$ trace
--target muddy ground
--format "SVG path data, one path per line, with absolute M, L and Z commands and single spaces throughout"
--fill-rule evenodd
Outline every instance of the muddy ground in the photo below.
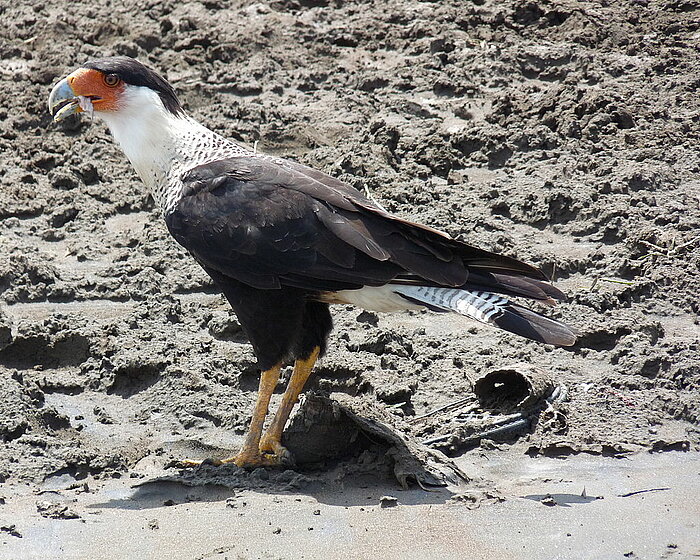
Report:
M 700 4 L 689 0 L 646 0 L 607 2 L 277 0 L 270 2 L 164 2 L 128 0 L 82 3 L 4 2 L 0 5 L 0 461 L 2 540 L 21 539 L 25 519 L 12 504 L 46 489 L 63 496 L 157 476 L 187 476 L 168 466 L 172 459 L 235 450 L 246 427 L 258 383 L 254 357 L 227 305 L 201 270 L 169 236 L 157 209 L 101 123 L 77 118 L 57 127 L 45 110 L 51 84 L 87 59 L 116 54 L 135 56 L 162 72 L 173 84 L 189 112 L 207 126 L 259 150 L 303 161 L 368 191 L 390 211 L 439 228 L 470 243 L 524 259 L 544 269 L 571 298 L 550 313 L 580 330 L 580 342 L 570 350 L 544 346 L 453 317 L 419 313 L 380 315 L 338 307 L 329 351 L 310 390 L 356 404 L 358 412 L 383 420 L 416 447 L 424 443 L 465 465 L 485 458 L 569 457 L 579 454 L 627 458 L 639 454 L 700 450 L 699 294 L 700 290 Z M 474 439 L 472 401 L 425 418 L 417 417 L 472 394 L 473 381 L 486 371 L 521 361 L 547 372 L 566 394 L 531 417 L 526 425 L 490 440 Z M 312 465 L 279 473 L 231 473 L 226 487 L 275 494 L 336 485 L 394 487 L 392 460 L 375 440 Z M 487 505 L 500 500 L 498 476 L 483 478 L 476 469 L 470 500 Z M 431 502 L 463 504 L 454 492 Z M 38 504 L 34 516 L 51 517 Z

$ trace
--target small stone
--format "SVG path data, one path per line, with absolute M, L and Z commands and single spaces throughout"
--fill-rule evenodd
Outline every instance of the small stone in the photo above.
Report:
M 95 406 L 93 409 L 93 413 L 94 413 L 97 421 L 103 424 L 113 424 L 114 422 L 113 418 L 111 417 L 103 407 L 99 406 Z
M 65 190 L 69 190 L 78 187 L 79 184 L 74 174 L 71 172 L 63 170 L 56 170 L 49 173 L 48 177 L 51 184 L 54 188 Z
M 275 527 L 277 528 L 273 529 L 273 534 L 279 534 L 283 531 L 282 530 L 280 527 Z
M 78 207 L 67 205 L 56 207 L 49 218 L 49 223 L 52 228 L 60 228 L 72 221 L 78 216 L 79 212 Z
M 65 233 L 61 231 L 54 229 L 46 229 L 41 235 L 42 239 L 49 242 L 60 241 L 65 239 Z
M 544 505 L 551 507 L 551 506 L 555 506 L 558 504 L 557 503 L 552 496 L 548 494 L 542 498 L 540 502 Z
M 393 496 L 386 495 L 381 497 L 380 497 L 379 501 L 382 508 L 394 507 L 398 505 L 398 500 L 397 498 Z
M 15 524 L 11 524 L 11 525 L 4 526 L 0 526 L 0 532 L 8 533 L 10 535 L 19 538 L 23 538 L 22 534 L 18 531 Z
M 360 323 L 365 323 L 373 326 L 377 326 L 379 322 L 379 318 L 377 314 L 373 312 L 367 311 L 363 311 L 356 317 L 356 321 Z
M 56 519 L 76 519 L 81 518 L 79 514 L 64 504 L 57 503 L 53 503 L 49 501 L 41 501 L 36 503 L 36 507 L 38 512 L 42 517 Z

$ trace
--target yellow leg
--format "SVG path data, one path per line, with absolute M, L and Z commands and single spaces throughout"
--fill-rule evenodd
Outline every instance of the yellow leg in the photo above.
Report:
M 241 467 L 251 467 L 268 466 L 278 464 L 261 455 L 259 445 L 265 418 L 267 414 L 271 396 L 279 380 L 279 376 L 281 368 L 281 364 L 261 373 L 258 396 L 247 435 L 242 449 L 236 456 L 222 460 L 222 463 L 232 462 Z
M 272 455 L 278 463 L 290 456 L 281 443 L 281 436 L 292 409 L 305 385 L 319 356 L 320 348 L 316 347 L 306 360 L 296 360 L 293 372 L 279 407 L 268 429 L 260 441 L 259 448 L 260 452 Z

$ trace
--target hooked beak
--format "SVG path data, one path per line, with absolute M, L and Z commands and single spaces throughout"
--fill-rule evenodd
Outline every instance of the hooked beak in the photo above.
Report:
M 80 100 L 69 83 L 67 78 L 64 78 L 53 87 L 48 100 L 48 105 L 49 111 L 53 116 L 55 122 L 61 121 L 70 115 L 81 112 Z

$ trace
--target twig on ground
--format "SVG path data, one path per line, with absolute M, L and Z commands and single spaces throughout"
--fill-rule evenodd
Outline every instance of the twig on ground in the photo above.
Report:
M 606 278 L 604 277 L 599 279 L 604 282 L 615 283 L 626 285 L 632 285 L 636 284 L 632 281 L 619 280 L 611 278 Z
M 474 399 L 471 395 L 470 397 L 465 397 L 447 404 L 423 414 L 410 419 L 409 422 L 412 422 L 423 419 L 438 413 L 449 409 L 455 407 L 460 406 Z
M 657 488 L 653 488 L 641 490 L 630 492 L 623 494 L 618 494 L 618 497 L 628 497 L 639 494 L 644 493 L 660 491 L 666 491 L 672 489 L 669 487 L 661 487 Z

